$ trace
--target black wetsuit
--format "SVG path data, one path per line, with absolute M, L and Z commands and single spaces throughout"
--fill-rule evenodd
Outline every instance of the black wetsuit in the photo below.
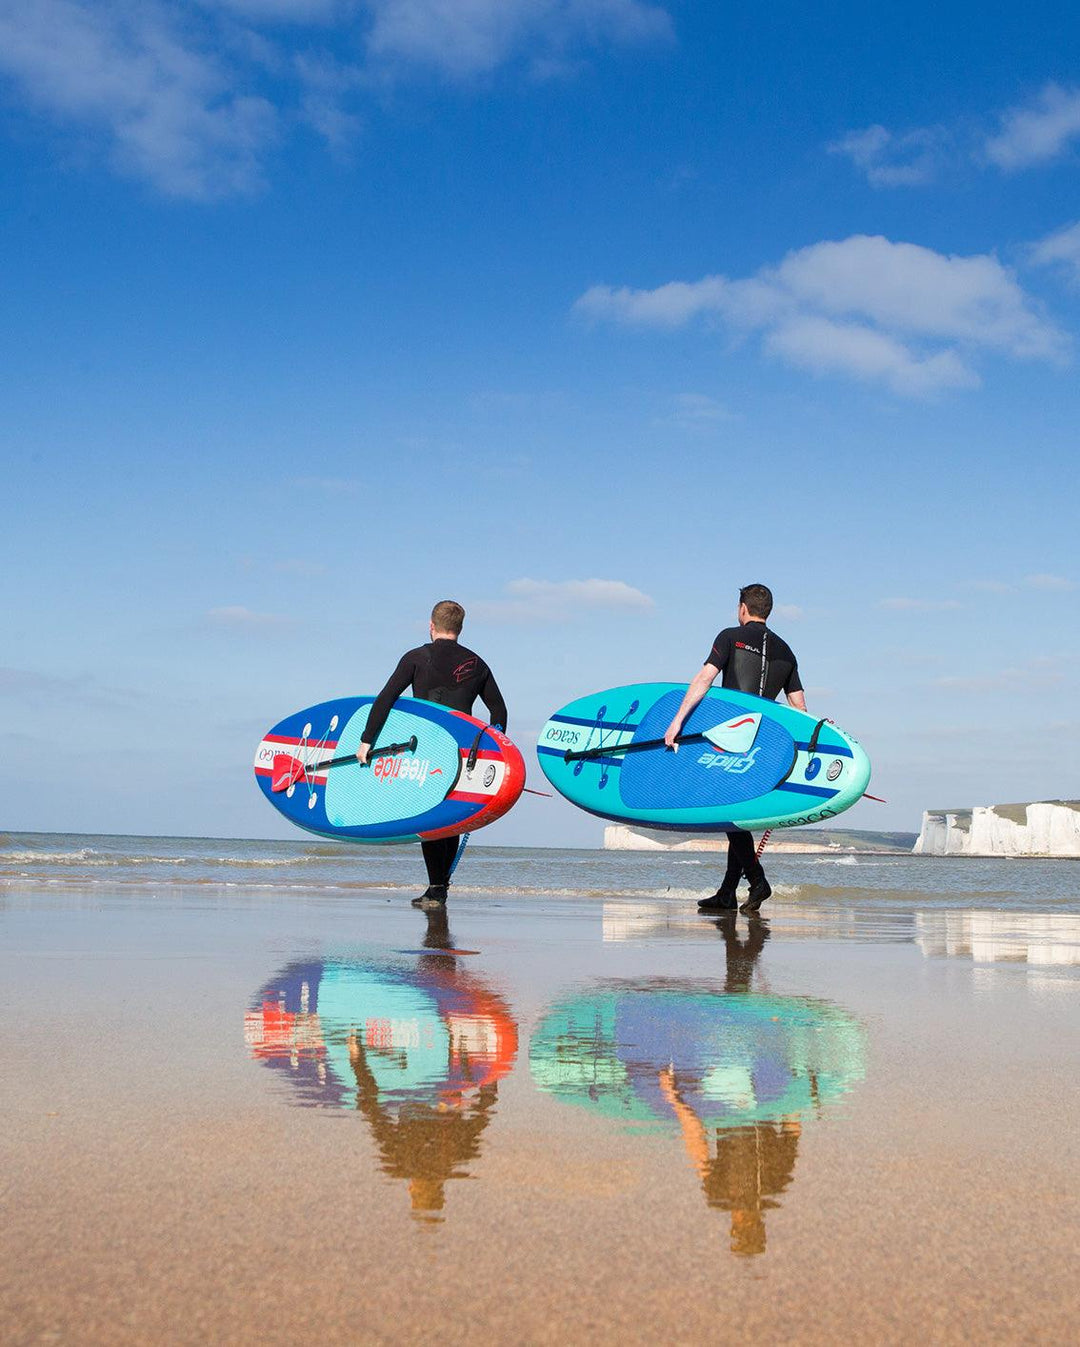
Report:
M 488 666 L 477 654 L 451 638 L 440 638 L 405 653 L 372 706 L 361 741 L 374 747 L 395 701 L 410 687 L 414 696 L 470 714 L 476 698 L 480 696 L 488 710 L 490 723 L 504 730 L 507 725 L 507 711 L 504 699 Z M 456 836 L 421 843 L 430 886 L 446 886 L 461 838 Z
M 781 692 L 790 693 L 803 691 L 796 658 L 790 647 L 761 621 L 752 621 L 739 626 L 725 629 L 718 634 L 705 661 L 722 672 L 722 686 L 774 700 Z M 744 873 L 751 883 L 764 875 L 751 833 L 742 830 L 729 833 L 728 866 L 727 880 L 737 885 L 739 875 Z
M 802 691 L 796 657 L 786 642 L 767 628 L 765 623 L 757 621 L 725 629 L 718 634 L 705 661 L 722 672 L 722 686 L 761 696 L 773 701 L 782 692 L 788 693 Z

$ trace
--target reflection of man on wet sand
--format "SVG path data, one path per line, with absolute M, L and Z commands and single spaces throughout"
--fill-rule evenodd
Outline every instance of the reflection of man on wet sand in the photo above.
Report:
M 432 1090 L 430 1098 L 416 1097 L 405 1100 L 392 1110 L 381 1099 L 377 1082 L 368 1062 L 366 1048 L 353 1030 L 348 1039 L 349 1056 L 357 1082 L 356 1106 L 370 1125 L 380 1153 L 380 1167 L 390 1177 L 408 1179 L 412 1211 L 420 1216 L 441 1211 L 445 1202 L 444 1186 L 448 1179 L 468 1177 L 468 1163 L 480 1155 L 480 1139 L 497 1101 L 497 1084 L 494 1079 L 475 1087 L 469 1084 L 468 1047 L 451 1038 L 448 1048 L 447 1079 L 464 1077 L 458 1088 Z M 428 913 L 428 928 L 423 943 L 428 951 L 417 962 L 430 979 L 469 986 L 470 980 L 460 972 L 444 906 Z M 478 1005 L 493 1008 L 495 999 L 488 993 L 479 993 Z M 508 1036 L 512 1041 L 510 1061 L 516 1051 L 516 1029 Z M 487 1074 L 482 1064 L 478 1073 Z
M 785 1118 L 777 1123 L 764 1121 L 728 1129 L 716 1128 L 716 1154 L 711 1153 L 708 1132 L 693 1109 L 682 1098 L 674 1070 L 670 1066 L 659 1073 L 659 1087 L 680 1124 L 687 1153 L 700 1178 L 708 1206 L 731 1212 L 731 1250 L 740 1255 L 760 1254 L 766 1250 L 765 1211 L 781 1205 L 774 1200 L 792 1181 L 801 1127 L 798 1117 Z M 755 964 L 770 934 L 767 922 L 755 917 L 751 921 L 745 942 L 739 940 L 733 913 L 715 923 L 726 943 L 726 995 L 744 994 L 749 991 Z
M 750 1255 L 762 1253 L 766 1249 L 765 1211 L 781 1205 L 772 1199 L 784 1191 L 792 1180 L 801 1127 L 798 1117 L 786 1118 L 777 1123 L 763 1122 L 730 1129 L 716 1129 L 716 1154 L 711 1155 L 707 1131 L 693 1110 L 681 1099 L 673 1070 L 666 1067 L 659 1075 L 660 1087 L 680 1123 L 687 1152 L 701 1180 L 708 1206 L 731 1212 L 731 1249 L 735 1254 Z
M 380 1102 L 377 1084 L 367 1062 L 364 1046 L 353 1032 L 348 1041 L 350 1059 L 357 1079 L 357 1107 L 369 1121 L 380 1153 L 380 1167 L 390 1177 L 408 1179 L 412 1210 L 420 1214 L 441 1211 L 444 1205 L 444 1185 L 448 1179 L 468 1176 L 467 1163 L 479 1156 L 480 1139 L 497 1098 L 497 1084 L 482 1086 L 472 1100 L 464 1092 L 435 1103 L 418 1100 L 406 1101 L 395 1114 Z
M 725 994 L 737 994 L 750 992 L 754 967 L 770 934 L 768 922 L 756 915 L 751 916 L 745 941 L 739 939 L 734 914 L 726 914 L 715 922 L 725 942 L 726 952 Z
M 731 1212 L 731 1250 L 737 1254 L 750 1255 L 764 1253 L 766 1246 L 765 1211 L 781 1205 L 773 1199 L 784 1191 L 792 1180 L 801 1128 L 798 1118 L 789 1118 L 776 1123 L 763 1122 L 717 1134 L 717 1152 L 702 1180 L 708 1206 Z

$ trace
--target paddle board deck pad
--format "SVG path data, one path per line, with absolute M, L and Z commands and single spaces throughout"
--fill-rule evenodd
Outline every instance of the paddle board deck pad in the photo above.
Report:
M 859 744 L 836 726 L 790 707 L 730 689 L 711 689 L 684 723 L 679 751 L 668 750 L 661 741 L 687 690 L 686 684 L 654 683 L 624 686 L 580 698 L 555 712 L 542 729 L 537 748 L 539 762 L 550 783 L 571 802 L 600 818 L 658 829 L 708 833 L 782 828 L 820 822 L 840 814 L 860 799 L 870 783 L 870 760 Z
M 450 837 L 482 828 L 504 815 L 518 799 L 525 785 L 525 765 L 519 750 L 504 734 L 467 714 L 419 699 L 398 698 L 375 747 L 398 744 L 399 752 L 373 758 L 364 767 L 354 760 L 328 768 L 328 760 L 351 757 L 357 751 L 374 697 L 364 696 L 331 700 L 288 716 L 265 734 L 254 756 L 255 780 L 270 803 L 295 825 L 321 836 L 365 843 L 396 843 Z

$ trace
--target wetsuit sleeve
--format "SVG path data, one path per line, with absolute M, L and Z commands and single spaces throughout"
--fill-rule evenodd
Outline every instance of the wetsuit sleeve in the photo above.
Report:
M 784 685 L 783 689 L 785 693 L 800 692 L 804 691 L 803 685 L 800 677 L 797 663 L 793 661 L 791 671 Z
M 479 694 L 488 710 L 489 716 L 489 723 L 505 731 L 508 723 L 508 716 L 505 701 L 494 677 L 489 668 L 485 667 L 485 673 L 484 680 L 479 689 Z
M 704 663 L 710 664 L 721 671 L 725 669 L 733 654 L 733 645 L 730 635 L 727 631 L 723 631 L 718 634 Z
M 362 736 L 362 742 L 374 746 L 384 726 L 389 713 L 398 697 L 402 695 L 412 682 L 415 668 L 414 652 L 410 651 L 403 657 L 373 704 L 369 713 L 367 724 Z

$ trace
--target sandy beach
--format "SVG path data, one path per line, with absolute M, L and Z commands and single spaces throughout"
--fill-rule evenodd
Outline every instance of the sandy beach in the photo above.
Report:
M 6 1343 L 477 1341 L 830 1341 L 855 1334 L 880 1342 L 1069 1342 L 1075 1333 L 1079 1087 L 1072 1061 L 1080 1019 L 1077 976 L 1080 917 L 1006 914 L 981 945 L 969 912 L 915 924 L 879 908 L 775 901 L 760 922 L 702 920 L 684 900 L 460 897 L 443 925 L 408 907 L 400 892 L 319 893 L 176 885 L 153 894 L 27 883 L 6 886 L 0 906 L 5 1096 L 0 1324 Z

